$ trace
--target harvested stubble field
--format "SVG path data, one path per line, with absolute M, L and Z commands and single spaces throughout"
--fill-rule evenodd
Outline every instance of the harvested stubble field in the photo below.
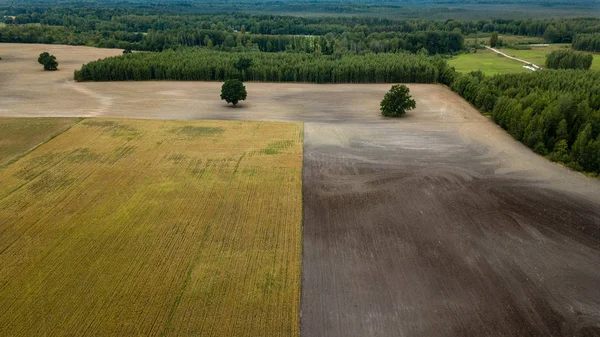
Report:
M 145 82 L 141 83 L 67 83 L 72 73 L 36 74 L 40 88 L 53 84 L 74 102 L 72 106 L 44 91 L 32 93 L 25 78 L 31 71 L 21 62 L 15 62 L 24 71 L 1 81 L 0 98 L 10 100 L 0 107 L 0 116 L 100 116 L 169 119 L 226 119 L 304 121 L 303 178 L 303 246 L 300 332 L 305 337 L 324 336 L 600 336 L 600 182 L 547 161 L 516 141 L 447 88 L 436 85 L 409 85 L 418 107 L 403 119 L 385 119 L 378 115 L 379 101 L 390 85 L 325 85 L 248 83 L 249 99 L 238 109 L 227 108 L 218 98 L 220 83 Z M 102 51 L 64 48 L 63 52 L 83 63 Z M 22 46 L 18 51 L 36 55 L 46 47 L 42 46 Z M 0 43 L 0 55 L 11 55 L 10 48 Z M 53 233 L 44 233 L 36 239 L 52 240 Z M 116 317 L 108 314 L 98 320 L 117 321 Z M 24 280 L 35 280 L 38 275 L 32 271 Z M 145 312 L 140 310 L 124 317 L 143 316 Z M 224 324 L 237 324 L 239 316 Z M 0 66 L 0 76 L 10 72 Z M 34 251 L 29 258 L 41 258 Z M 271 316 L 264 323 L 279 319 Z M 57 314 L 70 315 L 66 309 Z M 102 327 L 95 325 L 88 332 Z
M 117 336 L 175 336 L 190 335 L 213 336 L 298 336 L 300 274 L 302 125 L 298 123 L 234 122 L 189 122 L 85 119 L 10 165 L 0 169 L 0 336 L 5 336 Z M 3 137 L 23 133 L 17 128 L 3 129 Z M 68 120 L 33 120 L 35 123 L 74 123 Z M 3 119 L 2 124 L 19 124 L 19 120 Z

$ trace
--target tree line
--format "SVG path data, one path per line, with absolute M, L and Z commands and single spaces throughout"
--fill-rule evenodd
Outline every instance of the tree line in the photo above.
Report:
M 78 81 L 112 81 L 165 80 L 196 81 L 221 81 L 232 78 L 249 81 L 329 83 L 389 83 L 396 82 L 437 83 L 447 66 L 444 58 L 403 53 L 375 54 L 371 53 L 362 55 L 353 54 L 331 55 L 300 53 L 226 52 L 197 48 L 186 48 L 178 51 L 167 51 L 159 53 L 133 53 L 96 61 L 83 65 L 81 69 L 75 72 L 74 78 Z M 236 68 L 236 64 L 241 57 L 251 59 L 251 65 L 245 69 Z
M 201 46 L 220 50 L 245 49 L 269 52 L 314 52 L 328 54 L 352 52 L 356 53 L 371 52 L 375 53 L 405 51 L 416 52 L 424 49 L 431 54 L 460 52 L 464 46 L 464 39 L 461 33 L 455 32 L 433 31 L 410 33 L 374 33 L 367 36 L 361 33 L 344 33 L 338 36 L 331 34 L 324 36 L 261 35 L 213 30 L 191 29 L 152 31 L 145 33 L 108 32 L 102 33 L 94 31 L 76 33 L 73 28 L 55 26 L 11 25 L 0 30 L 0 42 L 21 43 L 55 43 L 75 45 L 85 45 L 106 48 L 116 48 L 143 51 L 161 51 L 186 46 Z
M 593 72 L 578 70 L 546 70 L 538 72 L 500 75 L 486 77 L 480 72 L 449 76 L 451 88 L 484 113 L 490 114 L 493 120 L 517 139 L 538 153 L 547 156 L 551 160 L 564 163 L 575 169 L 600 174 L 600 72 Z
M 10 25 L 0 30 L 0 42 L 23 43 L 54 43 L 126 49 L 142 51 L 161 51 L 186 46 L 201 46 L 220 50 L 245 49 L 269 52 L 279 52 L 286 51 L 330 54 L 351 52 L 355 53 L 372 52 L 376 53 L 405 51 L 414 52 L 422 50 L 432 54 L 446 54 L 460 52 L 464 47 L 464 38 L 459 32 L 434 31 L 407 33 L 373 33 L 365 36 L 363 31 L 346 33 L 336 36 L 332 34 L 324 36 L 270 35 L 262 35 L 214 30 L 198 29 L 187 29 L 152 31 L 147 33 L 107 32 L 102 33 L 95 31 L 77 33 L 73 28 L 56 26 Z
M 576 35 L 573 41 L 572 46 L 573 49 L 583 51 L 600 52 L 600 33 L 595 33 L 593 34 L 582 34 Z

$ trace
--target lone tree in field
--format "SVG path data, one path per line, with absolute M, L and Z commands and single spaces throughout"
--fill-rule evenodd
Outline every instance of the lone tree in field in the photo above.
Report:
M 493 32 L 490 39 L 490 45 L 493 49 L 494 48 L 499 45 L 499 36 L 497 32 Z
M 39 55 L 38 59 L 38 63 L 42 64 L 44 68 L 44 70 L 57 70 L 58 64 L 54 55 L 50 55 L 48 52 L 44 52 Z
M 384 98 L 381 102 L 381 112 L 383 116 L 392 117 L 398 117 L 403 116 L 406 112 L 415 108 L 417 103 L 411 98 L 409 88 L 404 85 L 393 85 L 389 92 L 385 94 Z
M 222 87 L 221 94 L 220 98 L 228 103 L 232 103 L 234 108 L 240 100 L 245 100 L 247 96 L 246 88 L 240 80 L 234 79 L 230 79 L 225 82 Z

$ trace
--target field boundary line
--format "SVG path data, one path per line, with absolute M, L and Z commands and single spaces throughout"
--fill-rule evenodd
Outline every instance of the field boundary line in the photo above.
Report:
M 303 282 L 303 275 L 305 259 L 304 252 L 305 254 L 304 243 L 304 237 L 305 205 L 304 186 L 306 153 L 306 123 L 302 122 L 301 134 L 302 148 L 302 162 L 300 175 L 301 183 L 300 191 L 301 205 L 300 234 L 300 273 L 298 297 L 298 335 L 301 336 L 302 322 L 303 321 L 302 314 L 303 302 L 302 298 Z
M 9 160 L 3 164 L 0 164 L 0 169 L 3 169 L 15 163 L 35 150 L 41 146 L 47 143 L 53 139 L 59 136 L 67 131 L 77 124 L 81 122 L 81 121 L 86 118 L 80 117 L 79 116 L 76 121 L 65 129 L 57 133 L 50 136 L 50 137 L 34 146 L 21 154 L 20 154 Z
M 63 131 L 56 134 L 45 141 L 37 145 L 13 161 L 11 161 L 9 165 L 11 165 L 17 162 L 40 147 L 54 139 L 59 136 L 65 133 L 73 127 L 77 125 L 82 122 L 86 118 L 80 118 L 79 120 L 67 128 Z M 29 180 L 20 185 L 5 195 L 0 197 L 0 203 L 5 199 L 10 196 L 14 193 L 18 191 L 26 185 L 33 181 L 42 174 L 46 172 L 50 169 L 61 163 L 66 157 L 65 157 L 54 164 L 33 177 Z M 4 166 L 0 166 L 0 169 L 4 169 Z

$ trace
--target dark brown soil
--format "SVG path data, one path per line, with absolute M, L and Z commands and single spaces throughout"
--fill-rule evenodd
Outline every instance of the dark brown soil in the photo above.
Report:
M 301 334 L 306 336 L 600 336 L 600 205 L 581 196 L 545 187 L 522 172 L 502 175 L 494 173 L 501 169 L 502 154 L 490 163 L 486 145 L 466 142 L 451 130 L 444 131 L 438 126 L 408 128 L 397 124 L 386 126 L 347 125 L 343 127 L 307 124 L 306 129 L 303 188 L 304 198 L 304 242 L 301 311 Z M 319 142 L 324 134 L 337 138 L 339 142 Z

